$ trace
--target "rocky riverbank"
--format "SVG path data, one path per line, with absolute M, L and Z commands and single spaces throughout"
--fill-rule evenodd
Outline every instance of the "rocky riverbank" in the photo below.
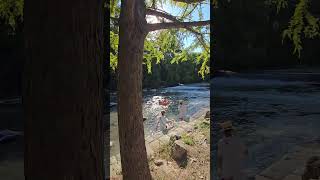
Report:
M 194 115 L 189 122 L 180 122 L 176 123 L 175 128 L 171 129 L 167 134 L 155 134 L 154 136 L 146 137 L 146 146 L 149 162 L 151 172 L 154 179 L 210 179 L 210 119 L 205 117 L 208 111 L 209 110 L 204 108 Z M 110 171 L 111 179 L 121 179 L 121 170 L 120 155 L 112 156 L 110 160 Z

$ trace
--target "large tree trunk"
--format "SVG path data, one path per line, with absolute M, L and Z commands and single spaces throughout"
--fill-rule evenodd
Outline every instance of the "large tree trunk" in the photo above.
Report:
M 26 59 L 24 78 L 23 101 L 25 112 L 25 174 L 26 180 L 56 180 L 60 179 L 67 180 L 99 180 L 103 179 L 103 99 L 102 84 L 103 76 L 102 72 L 103 28 L 102 1 L 74 0 L 26 0 L 24 16 L 25 21 Z
M 119 54 L 118 71 L 119 75 L 118 84 L 118 109 L 119 131 L 120 148 L 122 168 L 123 178 L 128 179 L 147 180 L 151 179 L 150 171 L 149 169 L 145 144 L 144 133 L 142 110 L 142 62 L 144 45 L 144 41 L 147 33 L 145 30 L 146 23 L 145 16 L 145 8 L 143 0 L 123 0 L 121 3 L 121 11 L 119 27 Z

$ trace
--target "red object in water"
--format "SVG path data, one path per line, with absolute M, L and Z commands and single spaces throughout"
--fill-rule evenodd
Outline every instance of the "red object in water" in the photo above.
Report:
M 169 105 L 170 102 L 166 99 L 162 100 L 163 101 L 159 100 L 159 105 L 165 106 Z

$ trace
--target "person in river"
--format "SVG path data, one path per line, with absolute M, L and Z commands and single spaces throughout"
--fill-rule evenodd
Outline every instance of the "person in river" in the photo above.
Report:
M 179 104 L 178 108 L 179 112 L 179 121 L 186 121 L 186 116 L 187 108 L 184 102 L 185 101 L 180 101 Z
M 226 121 L 226 122 L 220 124 L 223 130 L 224 135 L 222 139 L 219 140 L 218 145 L 218 160 L 217 164 L 218 168 L 218 176 L 220 180 L 245 180 L 245 174 L 241 171 L 243 171 L 244 161 L 248 153 L 248 151 L 244 144 L 242 142 L 238 137 L 234 135 L 234 129 L 231 122 L 230 121 Z
M 157 131 L 158 131 L 159 127 L 161 131 L 165 134 L 166 134 L 168 130 L 172 127 L 173 127 L 173 122 L 169 120 L 168 119 L 165 115 L 165 111 L 161 111 L 161 114 L 157 117 L 156 130 Z
M 159 100 L 159 105 L 166 106 L 168 106 L 170 103 L 168 99 L 166 98 L 162 99 L 164 100 Z

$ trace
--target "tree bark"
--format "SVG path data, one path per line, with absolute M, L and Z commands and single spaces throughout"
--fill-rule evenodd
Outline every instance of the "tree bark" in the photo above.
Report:
M 68 180 L 82 179 L 99 180 L 103 179 L 103 93 L 102 89 L 103 77 L 102 67 L 103 47 L 103 24 L 102 1 L 72 0 L 68 1 L 60 0 L 26 0 L 24 12 L 26 59 L 25 66 L 23 92 L 23 101 L 25 113 L 25 174 L 26 180 L 55 180 L 59 179 Z
M 145 144 L 142 108 L 142 61 L 143 57 L 144 41 L 147 33 L 146 29 L 145 10 L 144 0 L 123 0 L 121 3 L 121 11 L 119 25 L 119 39 L 118 76 L 118 112 L 120 148 L 123 178 L 125 179 L 150 180 L 151 176 L 148 164 L 146 149 Z

